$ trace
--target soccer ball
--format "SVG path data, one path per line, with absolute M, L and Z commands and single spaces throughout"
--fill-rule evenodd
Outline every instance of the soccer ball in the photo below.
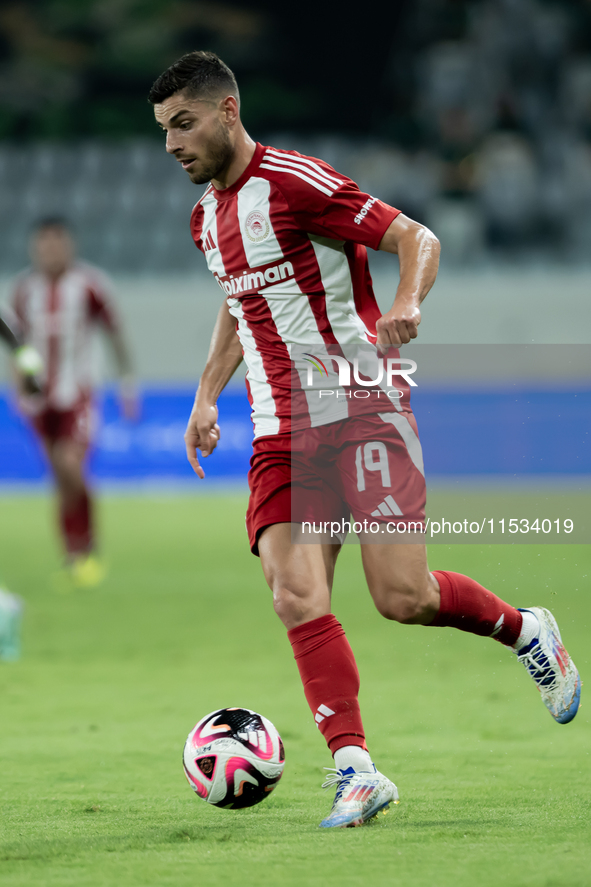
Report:
M 270 721 L 253 711 L 242 708 L 227 708 L 215 711 L 202 718 L 188 735 L 183 752 L 183 765 L 185 774 L 189 783 L 198 796 L 213 805 L 224 808 L 237 809 L 253 806 L 268 796 L 278 783 L 283 771 L 285 758 L 283 743 L 276 729 Z

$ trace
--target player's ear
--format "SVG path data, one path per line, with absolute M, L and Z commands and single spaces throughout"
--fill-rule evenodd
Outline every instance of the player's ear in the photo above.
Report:
M 229 95 L 221 101 L 220 106 L 223 116 L 224 121 L 227 125 L 231 126 L 236 124 L 240 117 L 239 106 L 236 97 Z

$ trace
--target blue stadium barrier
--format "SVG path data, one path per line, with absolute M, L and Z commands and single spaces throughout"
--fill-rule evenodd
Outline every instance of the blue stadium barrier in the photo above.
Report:
M 422 388 L 413 392 L 413 404 L 419 427 L 428 476 L 497 475 L 591 475 L 591 453 L 589 444 L 591 413 L 591 389 L 582 387 L 548 391 L 504 389 L 459 391 Z M 150 388 L 143 391 L 141 420 L 135 424 L 120 418 L 115 391 L 106 388 L 98 398 L 99 428 L 90 462 L 90 473 L 98 482 L 190 481 L 195 477 L 186 460 L 183 435 L 195 392 L 192 388 Z M 208 481 L 244 480 L 248 469 L 252 437 L 249 406 L 243 389 L 228 389 L 219 399 L 221 438 L 217 451 L 203 462 Z M 48 470 L 34 435 L 17 410 L 9 390 L 0 390 L 0 484 L 42 483 L 48 480 Z
M 513 389 L 446 390 L 422 388 L 412 392 L 412 402 L 422 443 L 427 475 L 571 475 L 591 475 L 591 388 Z

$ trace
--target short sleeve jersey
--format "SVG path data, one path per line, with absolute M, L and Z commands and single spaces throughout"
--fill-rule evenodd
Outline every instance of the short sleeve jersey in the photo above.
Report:
M 381 316 L 373 291 L 365 247 L 377 248 L 398 210 L 361 191 L 352 180 L 338 173 L 322 160 L 257 144 L 251 163 L 236 182 L 221 192 L 210 185 L 192 212 L 191 234 L 223 292 L 236 323 L 247 367 L 247 383 L 256 438 L 324 424 L 365 412 L 377 412 L 387 398 L 376 404 L 373 397 L 358 401 L 344 395 L 318 410 L 305 388 L 306 371 L 292 360 L 293 346 L 305 347 L 324 364 L 328 355 L 337 349 L 373 344 L 376 340 L 375 322 Z M 389 402 L 386 409 L 396 408 Z
M 93 383 L 93 366 L 91 340 L 92 329 L 97 324 L 110 329 L 116 328 L 116 318 L 110 296 L 110 285 L 105 275 L 99 270 L 84 263 L 76 263 L 56 280 L 51 280 L 35 270 L 25 271 L 18 280 L 13 297 L 13 308 L 21 326 L 26 341 L 38 350 L 44 361 L 43 394 L 46 407 L 59 410 L 70 410 L 90 394 Z

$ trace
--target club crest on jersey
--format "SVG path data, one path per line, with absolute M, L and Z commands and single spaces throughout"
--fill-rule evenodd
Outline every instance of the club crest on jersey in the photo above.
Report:
M 254 243 L 258 243 L 263 241 L 268 237 L 270 230 L 269 222 L 263 213 L 259 211 L 252 211 L 247 217 L 245 223 L 245 229 L 247 237 Z

